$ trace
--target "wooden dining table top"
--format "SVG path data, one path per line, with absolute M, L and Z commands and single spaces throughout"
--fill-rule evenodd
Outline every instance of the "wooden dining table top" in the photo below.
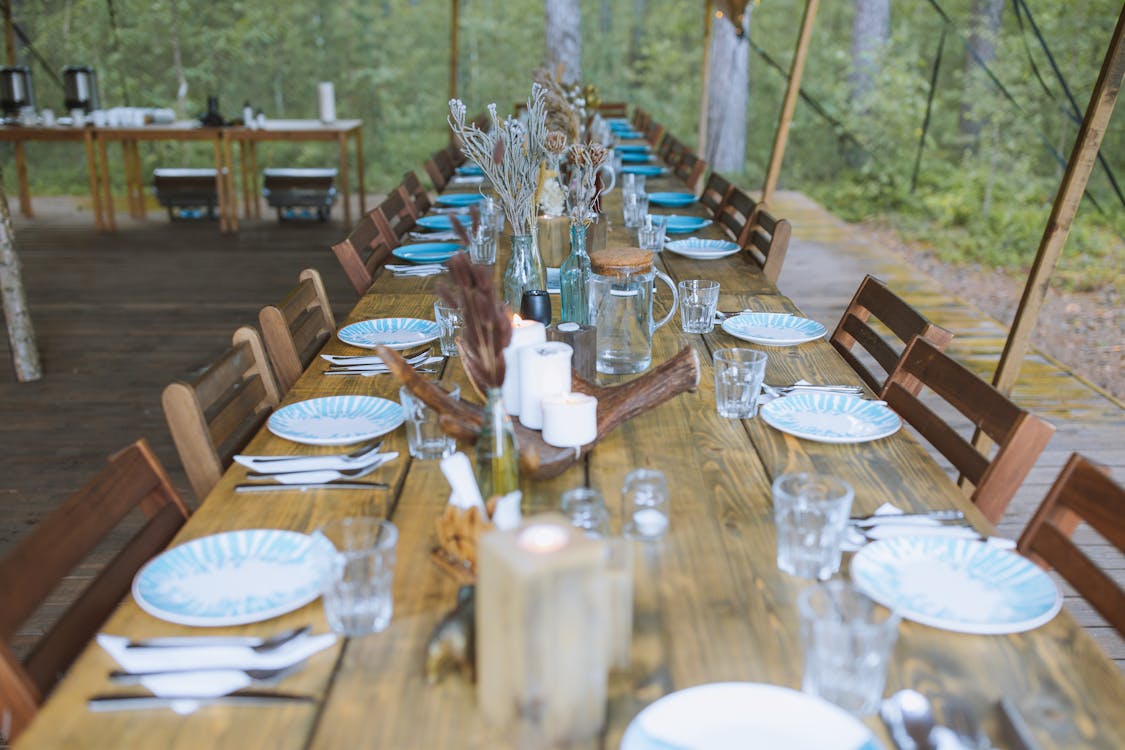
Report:
M 559 477 L 544 481 L 522 480 L 525 515 L 557 509 L 561 492 L 588 482 L 606 496 L 614 531 L 621 527 L 620 489 L 626 474 L 638 467 L 660 468 L 667 477 L 671 496 L 669 533 L 660 542 L 634 542 L 635 600 L 631 667 L 610 675 L 606 726 L 602 734 L 580 747 L 616 749 L 629 722 L 644 706 L 673 691 L 705 683 L 741 680 L 799 688 L 803 664 L 794 599 L 810 582 L 778 572 L 770 484 L 780 473 L 808 469 L 840 476 L 855 488 L 854 513 L 868 514 L 888 501 L 908 511 L 958 507 L 982 533 L 992 529 L 907 429 L 875 442 L 839 445 L 810 442 L 781 433 L 759 419 L 723 419 L 716 412 L 711 359 L 715 349 L 744 345 L 718 328 L 708 335 L 683 334 L 676 316 L 653 335 L 653 362 L 657 365 L 687 346 L 698 352 L 702 368 L 700 386 L 626 422 Z M 437 462 L 409 459 L 403 430 L 386 435 L 386 448 L 401 455 L 371 477 L 391 484 L 386 492 L 336 490 L 235 494 L 247 471 L 233 465 L 173 542 L 239 529 L 271 528 L 310 532 L 333 518 L 384 514 L 399 528 L 393 620 L 385 632 L 338 642 L 276 688 L 317 698 L 312 704 L 260 707 L 210 706 L 184 717 L 167 710 L 90 713 L 84 704 L 91 695 L 115 691 L 106 676 L 116 665 L 100 647 L 91 643 L 51 696 L 17 747 L 308 748 L 466 748 L 506 746 L 502 730 L 486 725 L 476 705 L 473 685 L 456 675 L 430 686 L 423 671 L 425 645 L 437 621 L 455 605 L 457 584 L 430 561 L 435 523 L 450 494 Z M 957 695 L 979 710 L 992 737 L 1000 743 L 991 708 L 1003 697 L 1018 705 L 1042 748 L 1125 748 L 1125 679 L 1065 610 L 1048 623 L 1027 633 L 1005 636 L 962 635 L 904 621 L 889 665 L 887 693 L 909 686 L 931 696 Z M 801 311 L 743 255 L 701 262 L 663 252 L 656 264 L 675 280 L 705 278 L 721 281 L 720 310 Z M 445 277 L 397 278 L 385 271 L 343 323 L 390 316 L 433 319 L 434 287 Z M 790 347 L 768 348 L 767 382 L 862 383 L 825 339 Z M 326 395 L 367 394 L 398 401 L 398 386 L 392 376 L 325 377 L 327 362 L 317 357 L 284 399 L 284 404 Z M 205 632 L 163 622 L 143 612 L 130 596 L 113 614 L 102 631 L 136 638 Z M 206 631 L 260 634 L 311 622 L 316 632 L 328 631 L 319 600 L 270 622 Z M 263 428 L 244 451 L 253 454 L 314 454 L 334 451 L 285 441 Z M 604 197 L 609 245 L 635 244 L 632 232 L 622 228 L 620 188 Z M 472 399 L 472 390 L 456 357 L 442 364 L 439 378 Z M 648 191 L 685 189 L 671 175 L 648 179 Z M 326 354 L 364 354 L 334 338 L 325 345 Z M 893 747 L 881 723 L 873 716 L 863 719 L 887 748 Z M 699 205 L 653 212 L 706 215 Z M 655 306 L 666 311 L 670 295 L 658 284 Z M 722 237 L 714 224 L 697 236 Z

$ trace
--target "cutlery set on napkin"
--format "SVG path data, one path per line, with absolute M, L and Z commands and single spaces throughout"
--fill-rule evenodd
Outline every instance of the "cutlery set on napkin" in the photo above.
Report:
M 850 518 L 841 548 L 846 551 L 856 551 L 868 542 L 903 536 L 945 536 L 978 540 L 1006 549 L 1014 549 L 1015 541 L 983 535 L 972 527 L 960 510 L 936 510 L 919 513 L 905 513 L 893 504 L 885 503 L 871 515 Z
M 122 693 L 99 694 L 89 699 L 88 709 L 99 712 L 134 709 L 169 708 L 180 714 L 188 714 L 205 705 L 220 703 L 258 705 L 287 702 L 316 702 L 314 697 L 289 693 L 245 689 L 254 685 L 273 685 L 301 669 L 308 658 L 334 645 L 338 637 L 333 633 L 314 635 L 308 625 L 266 639 L 240 636 L 208 636 L 161 638 L 133 642 L 124 637 L 102 633 L 97 636 L 98 643 L 122 668 L 109 674 L 109 681 L 117 685 L 141 685 L 152 694 Z
M 391 271 L 394 276 L 399 277 L 422 276 L 427 276 L 440 274 L 446 272 L 446 265 L 439 263 L 431 263 L 427 264 L 386 264 L 385 267 Z
M 349 454 L 316 456 L 267 456 L 235 455 L 234 461 L 252 471 L 246 475 L 250 482 L 237 485 L 235 491 L 239 493 L 276 491 L 286 489 L 300 490 L 319 489 L 388 489 L 387 483 L 356 481 L 399 457 L 397 452 L 379 453 L 382 444 L 381 440 Z
M 390 373 L 389 369 L 380 357 L 373 355 L 327 355 L 321 354 L 322 358 L 330 363 L 329 368 L 324 371 L 324 375 L 345 375 L 349 374 L 370 376 Z M 427 369 L 429 365 L 437 364 L 443 361 L 443 356 L 431 356 L 429 349 L 408 357 L 404 360 L 418 372 L 434 373 L 434 368 Z
M 460 237 L 453 231 L 442 231 L 426 232 L 410 231 L 407 236 L 410 240 L 427 241 L 460 241 Z

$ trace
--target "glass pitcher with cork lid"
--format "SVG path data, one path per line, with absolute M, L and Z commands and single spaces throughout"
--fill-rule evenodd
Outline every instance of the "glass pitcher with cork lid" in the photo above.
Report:
M 672 280 L 653 266 L 654 253 L 639 248 L 619 247 L 591 253 L 591 274 L 589 288 L 589 323 L 597 327 L 597 348 L 596 369 L 601 374 L 630 374 L 644 372 L 652 362 L 652 332 L 672 319 L 677 307 L 677 290 Z M 673 293 L 666 317 L 654 324 L 652 313 L 655 277 L 664 282 Z

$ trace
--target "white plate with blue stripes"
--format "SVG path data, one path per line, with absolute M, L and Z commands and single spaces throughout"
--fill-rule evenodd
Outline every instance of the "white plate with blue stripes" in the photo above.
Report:
M 855 555 L 850 567 L 852 580 L 858 588 L 882 604 L 897 611 L 902 617 L 933 627 L 956 632 L 976 634 L 1012 634 L 1034 629 L 1050 621 L 1062 607 L 1062 596 L 1057 586 L 1043 570 L 1019 554 L 980 541 L 948 537 L 920 536 L 888 539 L 868 544 Z
M 825 326 L 811 319 L 784 313 L 741 313 L 725 319 L 722 324 L 723 330 L 735 337 L 752 343 L 771 346 L 791 346 L 819 339 L 826 334 Z
M 901 426 L 901 418 L 882 402 L 866 400 L 855 396 L 833 393 L 796 393 L 776 399 L 763 406 L 760 411 L 763 420 L 776 429 L 799 438 L 820 442 L 840 444 L 862 443 L 883 438 L 896 433 Z
M 313 559 L 315 543 L 311 536 L 292 531 L 265 529 L 255 529 L 222 533 L 193 540 L 165 551 L 145 565 L 133 580 L 132 593 L 140 608 L 159 619 L 190 626 L 232 626 L 267 620 L 297 609 L 314 600 L 320 593 L 319 575 Z
M 440 331 L 436 322 L 422 319 L 408 318 L 382 318 L 357 322 L 341 328 L 337 335 L 343 343 L 362 348 L 373 349 L 377 346 L 384 345 L 392 349 L 400 350 L 410 348 L 431 342 L 439 338 Z
M 738 253 L 741 248 L 736 243 L 725 240 L 697 238 L 690 238 L 679 240 L 673 240 L 665 242 L 665 249 L 687 258 L 702 260 L 718 259 Z
M 315 398 L 290 404 L 274 412 L 267 422 L 270 431 L 279 437 L 307 445 L 347 445 L 378 437 L 395 429 L 404 422 L 403 408 L 393 401 L 371 396 L 350 395 Z

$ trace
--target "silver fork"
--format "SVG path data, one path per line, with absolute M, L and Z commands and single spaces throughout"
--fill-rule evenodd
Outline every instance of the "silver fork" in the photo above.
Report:
M 785 386 L 764 385 L 762 386 L 771 390 L 781 395 L 787 395 L 793 392 L 805 390 L 816 391 L 828 391 L 836 393 L 844 393 L 858 395 L 863 394 L 863 387 L 844 384 L 816 385 L 818 384 L 796 384 Z
M 305 666 L 305 659 L 281 668 L 233 669 L 219 667 L 204 669 L 191 668 L 176 670 L 167 670 L 133 673 L 122 670 L 116 670 L 109 673 L 110 682 L 120 685 L 135 685 L 140 684 L 142 679 L 150 677 L 159 677 L 171 675 L 181 675 L 204 671 L 224 671 L 241 672 L 248 676 L 253 682 L 271 684 L 279 682 L 289 675 L 298 671 Z
M 282 484 L 298 484 L 310 482 L 331 482 L 340 479 L 355 479 L 363 477 L 373 472 L 397 456 L 396 454 L 381 454 L 365 464 L 349 469 L 327 469 L 290 472 L 265 473 L 251 472 L 246 475 L 247 479 L 254 480 L 270 479 Z M 327 476 L 332 473 L 336 476 Z
M 366 458 L 371 454 L 379 451 L 385 441 L 381 439 L 376 441 L 364 444 L 352 452 L 339 456 L 340 460 L 351 461 L 361 461 Z M 292 455 L 287 455 L 283 456 L 266 456 L 254 457 L 254 462 L 272 462 L 291 461 L 300 458 L 305 458 L 304 456 Z

